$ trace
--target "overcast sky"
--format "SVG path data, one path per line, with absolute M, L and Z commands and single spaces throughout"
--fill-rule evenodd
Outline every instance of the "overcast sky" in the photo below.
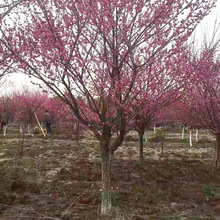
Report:
M 216 19 L 217 19 L 218 26 L 220 23 L 220 0 L 217 0 L 217 6 L 214 8 L 212 10 L 209 15 L 204 18 L 198 26 L 195 31 L 195 35 L 198 40 L 203 38 L 204 33 L 207 37 L 211 38 Z M 220 38 L 220 31 L 219 30 L 218 34 Z
M 207 37 L 211 37 L 212 36 L 213 28 L 215 23 L 216 17 L 219 25 L 220 23 L 220 0 L 217 0 L 217 6 L 213 9 L 212 10 L 210 14 L 206 17 L 203 20 L 198 26 L 195 31 L 195 37 L 198 41 L 198 43 L 201 42 L 202 39 L 203 37 L 205 33 Z M 31 84 L 31 81 L 28 76 L 26 76 L 22 74 L 17 74 L 15 75 L 10 77 L 11 81 L 14 82 L 13 85 L 13 89 L 18 89 L 28 85 L 29 87 L 33 89 L 37 87 Z M 4 91 L 7 93 L 7 91 L 11 91 L 11 89 L 7 90 Z M 219 38 L 220 36 L 220 30 L 219 32 Z

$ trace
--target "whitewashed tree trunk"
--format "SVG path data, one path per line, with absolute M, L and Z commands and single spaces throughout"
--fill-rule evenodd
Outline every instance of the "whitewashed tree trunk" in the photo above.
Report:
M 145 131 L 144 136 L 146 143 L 147 141 L 147 131 Z
M 19 130 L 21 134 L 23 131 L 22 125 L 21 124 Z
M 7 130 L 7 125 L 5 126 L 3 126 L 3 135 L 6 136 Z
M 102 194 L 101 209 L 101 213 L 102 215 L 106 215 L 110 213 L 112 208 L 112 204 L 110 191 L 111 181 L 111 156 L 106 153 L 102 153 L 101 157 L 102 169 Z
M 182 141 L 184 139 L 185 133 L 185 126 L 183 126 L 182 131 Z
M 198 135 L 199 131 L 200 130 L 196 129 L 196 139 L 195 137 L 196 141 L 197 143 L 198 141 Z
M 27 127 L 28 133 L 29 134 L 31 134 L 31 125 L 29 123 Z
M 192 146 L 192 132 L 193 131 L 189 130 L 189 144 L 191 148 Z
M 154 134 L 156 134 L 156 127 L 154 123 Z

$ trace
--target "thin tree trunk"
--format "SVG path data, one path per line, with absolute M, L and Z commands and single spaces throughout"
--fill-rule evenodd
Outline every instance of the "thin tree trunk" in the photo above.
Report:
M 144 136 L 145 141 L 147 142 L 147 131 L 145 131 Z
M 28 133 L 29 134 L 31 134 L 31 125 L 29 123 L 27 127 Z
M 154 134 L 156 134 L 156 127 L 154 123 Z
M 165 138 L 165 134 L 166 128 L 164 128 L 163 133 L 162 141 L 161 146 L 161 153 L 163 157 L 164 154 L 164 146 Z
M 80 137 L 79 128 L 79 122 L 77 119 L 76 128 L 76 137 L 77 145 L 79 145 L 79 135 Z
M 192 132 L 193 131 L 189 130 L 189 144 L 191 148 L 192 146 Z
M 198 142 L 198 135 L 199 131 L 200 130 L 196 129 L 196 142 Z
M 22 159 L 24 150 L 24 145 L 25 133 L 23 128 L 22 137 L 20 151 L 20 159 Z
M 103 149 L 101 154 L 102 172 L 102 194 L 101 209 L 101 213 L 102 215 L 106 215 L 110 213 L 111 212 L 112 204 L 110 191 L 111 187 L 111 155 L 107 152 L 104 150 Z
M 127 136 L 126 135 L 124 141 L 125 139 L 125 145 L 127 149 L 128 145 Z
M 19 130 L 21 134 L 23 131 L 22 125 L 21 124 Z
M 219 167 L 220 167 L 220 133 L 216 135 L 216 146 L 215 153 L 214 162 L 214 166 Z
M 7 125 L 3 126 L 3 135 L 6 136 L 7 132 Z
M 139 161 L 142 165 L 144 160 L 143 153 L 144 139 L 144 133 L 143 132 L 139 132 Z
M 185 126 L 183 126 L 182 131 L 182 141 L 184 138 L 185 130 Z

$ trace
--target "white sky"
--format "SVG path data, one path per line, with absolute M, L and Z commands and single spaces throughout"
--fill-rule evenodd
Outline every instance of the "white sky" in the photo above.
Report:
M 217 5 L 211 12 L 208 16 L 204 18 L 202 22 L 200 23 L 195 31 L 195 39 L 198 40 L 198 43 L 201 43 L 202 38 L 203 40 L 204 33 L 207 37 L 211 37 L 212 35 L 213 29 L 215 22 L 216 18 L 217 19 L 217 23 L 220 24 L 220 0 L 217 0 Z M 7 93 L 11 91 L 12 90 L 16 90 L 21 89 L 25 86 L 31 87 L 29 88 L 31 89 L 35 89 L 39 88 L 30 83 L 32 82 L 30 81 L 34 79 L 31 79 L 27 76 L 26 75 L 17 73 L 10 76 L 10 81 L 13 82 L 13 86 L 9 87 L 2 92 Z M 220 29 L 219 32 L 218 36 L 220 37 Z
M 210 38 L 212 37 L 213 29 L 215 24 L 216 18 L 217 20 L 217 24 L 220 25 L 220 0 L 217 0 L 217 4 L 215 8 L 213 8 L 209 15 L 205 17 L 197 27 L 194 34 L 195 34 L 196 38 L 196 39 L 201 40 L 203 37 L 205 35 Z M 220 30 L 217 32 L 219 33 L 218 35 L 220 38 Z

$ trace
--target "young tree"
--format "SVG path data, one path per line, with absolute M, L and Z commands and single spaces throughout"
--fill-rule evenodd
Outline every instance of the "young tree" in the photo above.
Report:
M 199 74 L 198 81 L 194 88 L 190 91 L 189 95 L 185 98 L 184 102 L 191 107 L 193 112 L 192 117 L 198 126 L 198 122 L 201 126 L 201 127 L 205 127 L 209 129 L 216 137 L 216 149 L 215 154 L 214 165 L 220 167 L 220 65 L 219 56 L 217 48 L 220 41 L 218 41 L 213 45 L 209 45 L 205 44 L 201 53 L 200 57 L 195 58 L 195 62 L 197 62 L 197 70 Z
M 14 97 L 15 102 L 17 111 L 16 114 L 16 119 L 25 124 L 27 124 L 28 128 L 28 133 L 30 133 L 30 127 L 36 121 L 34 113 L 35 113 L 41 108 L 43 104 L 48 98 L 47 94 L 42 94 L 44 93 L 34 91 L 30 91 L 28 88 L 24 88 L 23 91 L 19 91 L 15 92 Z
M 57 133 L 66 135 L 69 137 L 73 138 L 73 134 L 74 136 L 74 140 L 75 138 L 78 144 L 79 142 L 80 136 L 82 135 L 84 130 L 85 130 L 85 126 L 83 126 L 75 116 L 70 108 L 68 104 L 63 103 L 63 101 L 56 97 L 52 97 L 54 98 L 47 99 L 44 103 L 42 107 L 45 109 L 50 110 L 48 111 L 52 114 L 53 124 L 55 129 Z
M 144 136 L 145 130 L 155 118 L 158 114 L 162 115 L 163 109 L 168 106 L 175 102 L 183 96 L 192 85 L 192 83 L 188 83 L 196 76 L 192 68 L 188 68 L 191 64 L 191 55 L 187 48 L 182 47 L 182 50 L 175 53 L 175 56 L 162 56 L 156 57 L 159 59 L 154 59 L 154 63 L 153 63 L 147 68 L 145 70 L 143 74 L 146 78 L 139 85 L 142 91 L 140 96 L 138 95 L 134 104 L 133 110 L 135 114 L 134 126 L 139 135 L 139 139 L 140 145 L 139 147 L 140 163 L 143 163 L 143 154 Z M 181 73 L 184 71 L 184 74 Z
M 158 57 L 170 57 L 180 50 L 182 45 L 188 38 L 196 26 L 204 16 L 208 14 L 215 1 L 191 0 L 165 0 L 161 1 L 129 0 L 75 0 L 71 1 L 55 0 L 30 0 L 23 2 L 12 11 L 13 16 L 9 17 L 10 21 L 5 18 L 5 24 L 14 22 L 12 26 L 5 26 L 1 28 L 1 45 L 10 51 L 11 57 L 20 70 L 43 81 L 54 93 L 68 105 L 79 121 L 91 130 L 100 143 L 102 170 L 102 197 L 101 214 L 107 214 L 111 209 L 110 183 L 111 155 L 121 144 L 126 133 L 126 126 L 135 115 L 132 109 L 133 103 L 142 94 L 142 90 L 139 86 L 145 79 L 143 69 L 147 68 Z M 116 138 L 112 139 L 114 133 Z

